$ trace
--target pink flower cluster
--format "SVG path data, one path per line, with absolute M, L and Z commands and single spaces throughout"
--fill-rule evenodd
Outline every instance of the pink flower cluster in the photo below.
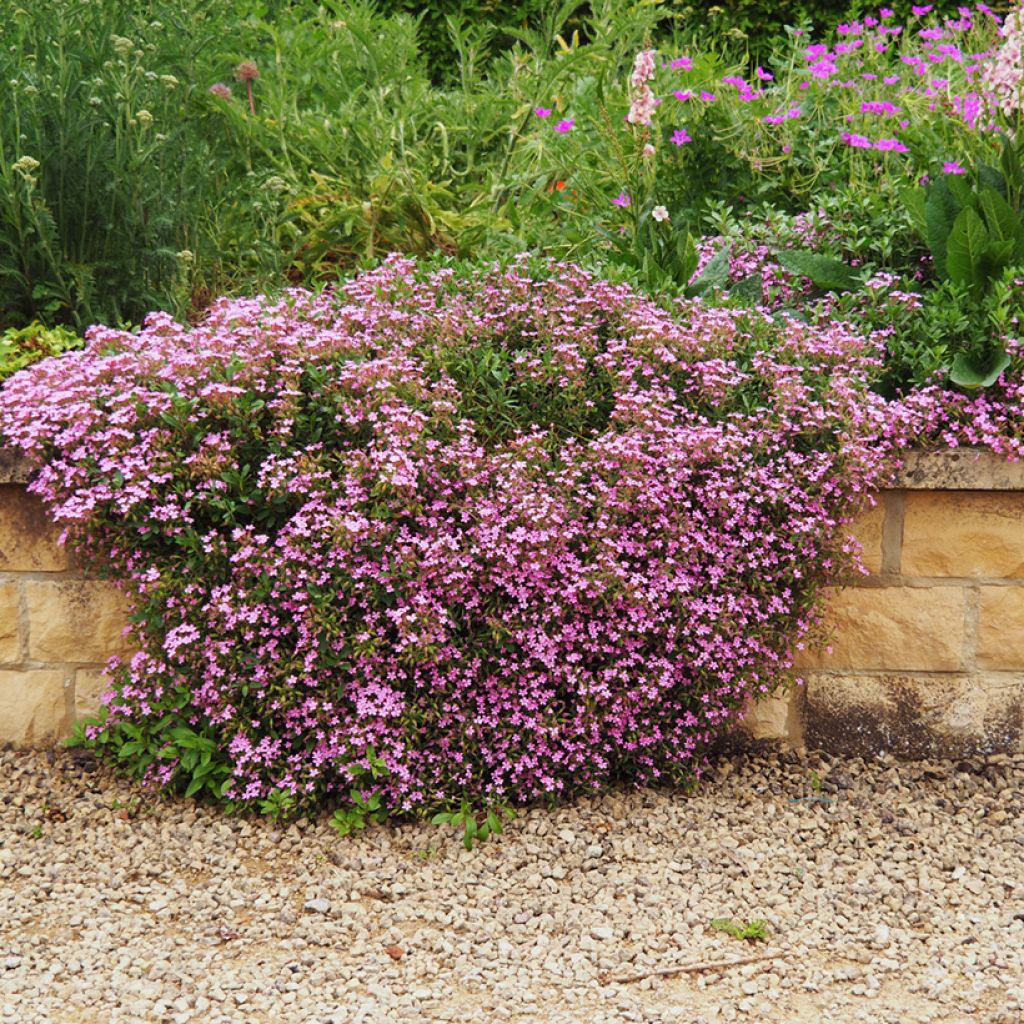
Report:
M 1010 118 L 1019 119 L 1024 113 L 1024 6 L 1019 6 L 1008 14 L 1000 30 L 1002 42 L 994 58 L 987 63 L 982 78 L 982 82 L 989 95 L 991 103 Z
M 634 62 L 634 68 L 630 79 L 631 103 L 626 119 L 631 124 L 639 126 L 651 126 L 655 110 L 659 102 L 648 84 L 654 77 L 656 70 L 655 50 L 646 49 L 638 52 Z
M 109 725 L 181 723 L 213 733 L 232 773 L 224 796 L 246 803 L 283 790 L 306 804 L 344 796 L 368 746 L 384 757 L 389 775 L 376 784 L 389 809 L 408 811 L 466 797 L 487 803 L 694 775 L 709 742 L 734 721 L 749 696 L 770 692 L 788 677 L 793 653 L 815 624 L 817 589 L 848 567 L 851 551 L 843 528 L 887 470 L 895 447 L 915 430 L 948 426 L 935 399 L 890 408 L 867 387 L 880 362 L 879 344 L 834 321 L 820 326 L 694 303 L 665 308 L 569 265 L 493 267 L 462 278 L 396 257 L 331 294 L 294 291 L 280 299 L 220 300 L 194 329 L 155 313 L 139 334 L 93 327 L 86 349 L 15 374 L 0 394 L 0 433 L 35 466 L 33 486 L 81 552 L 107 568 L 133 600 L 137 654 L 113 670 Z M 969 408 L 971 440 L 1006 435 L 1006 410 Z M 159 763 L 152 776 L 172 785 L 177 762 Z

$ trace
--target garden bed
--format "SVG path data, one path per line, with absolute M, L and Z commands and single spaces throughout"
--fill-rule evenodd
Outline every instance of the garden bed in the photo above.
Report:
M 1024 751 L 1024 466 L 983 452 L 952 451 L 909 454 L 897 482 L 854 527 L 869 574 L 861 583 L 833 594 L 830 601 L 831 652 L 805 651 L 798 661 L 807 685 L 757 704 L 748 714 L 741 736 L 790 748 L 806 746 L 849 755 L 949 756 Z M 25 492 L 25 465 L 10 452 L 0 452 L 0 742 L 21 747 L 52 747 L 68 734 L 78 718 L 96 713 L 103 688 L 102 667 L 108 657 L 124 653 L 125 606 L 111 584 L 86 579 L 57 541 L 57 533 L 37 500 Z

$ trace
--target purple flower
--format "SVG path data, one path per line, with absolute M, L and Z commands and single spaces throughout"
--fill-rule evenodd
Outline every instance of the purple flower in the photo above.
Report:
M 677 146 L 682 146 L 692 141 L 692 140 L 685 128 L 675 130 L 672 135 L 670 141 Z
M 534 110 L 534 114 L 539 118 L 548 118 L 553 112 L 552 108 L 536 107 Z
M 895 138 L 881 138 L 874 145 L 874 149 L 881 151 L 886 151 L 904 153 L 910 152 L 910 148 Z
M 944 173 L 957 175 L 966 173 L 966 169 L 957 161 L 944 161 L 943 168 Z
M 555 127 L 554 131 L 565 134 L 571 131 L 575 124 L 575 118 L 571 119 L 565 119 L 560 121 Z
M 631 196 L 621 190 L 619 194 L 613 201 L 613 204 L 623 208 L 628 208 L 631 204 Z

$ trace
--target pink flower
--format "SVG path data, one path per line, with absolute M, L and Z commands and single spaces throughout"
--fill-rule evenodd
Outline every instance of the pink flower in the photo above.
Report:
M 539 107 L 534 108 L 534 114 L 539 118 L 547 118 L 552 114 L 553 110 L 551 108 Z
M 685 128 L 681 129 L 677 129 L 673 134 L 670 141 L 677 146 L 682 146 L 692 141 L 692 140 Z
M 927 5 L 915 6 L 917 5 L 911 7 L 912 14 L 916 17 L 922 17 L 928 14 L 933 9 L 933 5 Z
M 715 94 L 702 90 L 700 93 L 700 99 L 705 102 L 714 102 L 716 98 Z
M 691 70 L 693 66 L 693 63 L 691 59 L 685 56 L 682 56 L 669 62 L 669 67 L 675 69 Z
M 965 168 L 957 161 L 946 161 L 943 165 L 943 172 L 949 174 L 965 174 L 966 172 Z
M 229 86 L 221 82 L 217 82 L 209 88 L 209 93 L 223 100 L 229 100 L 232 96 L 232 92 Z
M 631 204 L 631 196 L 621 190 L 619 194 L 613 201 L 613 204 L 623 208 L 628 208 Z
M 774 76 L 770 73 L 765 71 L 761 66 L 757 66 L 755 70 L 755 74 L 758 79 L 762 81 L 774 81 Z
M 678 101 L 683 102 L 690 100 L 694 95 L 691 90 L 679 91 L 673 91 L 673 95 Z
M 893 138 L 884 138 L 877 141 L 874 145 L 874 149 L 881 151 L 887 151 L 903 153 L 910 152 L 909 148 L 897 139 Z
M 555 127 L 554 131 L 565 134 L 571 131 L 574 127 L 575 123 L 575 118 L 571 119 L 566 119 L 559 122 Z

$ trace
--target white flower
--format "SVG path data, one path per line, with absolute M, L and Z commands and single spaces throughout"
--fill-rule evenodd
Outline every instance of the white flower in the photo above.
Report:
M 669 213 L 666 207 L 662 205 L 658 205 L 652 211 L 651 216 L 655 221 L 660 223 L 669 220 Z

